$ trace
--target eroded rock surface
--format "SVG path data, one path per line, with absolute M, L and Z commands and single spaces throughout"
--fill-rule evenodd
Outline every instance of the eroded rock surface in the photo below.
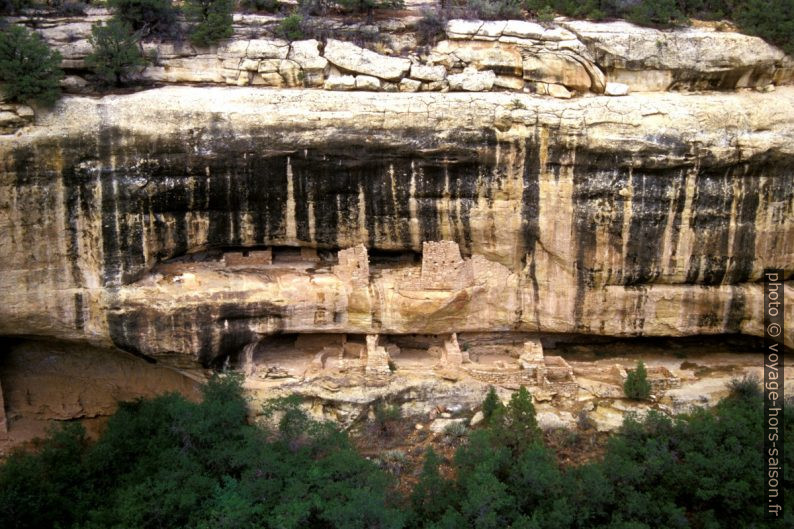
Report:
M 22 135 L 0 137 L 1 174 L 0 235 L 7 251 L 0 256 L 4 302 L 0 310 L 0 333 L 47 336 L 115 346 L 147 355 L 208 363 L 273 332 L 354 332 L 362 334 L 512 330 L 626 336 L 761 333 L 762 268 L 783 267 L 790 293 L 794 250 L 792 163 L 794 92 L 695 95 L 659 94 L 587 98 L 568 102 L 508 94 L 388 94 L 172 87 L 98 99 L 69 97 Z M 330 272 L 338 250 L 363 244 L 370 250 L 422 253 L 425 241 L 454 241 L 474 268 L 474 284 L 445 289 L 403 288 L 418 265 L 377 264 L 368 283 L 351 283 Z M 193 263 L 165 263 L 169 258 L 228 248 L 308 247 L 331 251 L 330 262 L 274 259 L 272 271 L 228 270 L 212 259 L 195 258 Z M 790 323 L 785 340 L 793 345 Z

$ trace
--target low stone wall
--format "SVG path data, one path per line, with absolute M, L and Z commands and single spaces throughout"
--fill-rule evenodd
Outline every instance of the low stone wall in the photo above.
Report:
M 592 93 L 619 96 L 634 91 L 691 90 L 748 88 L 767 89 L 794 81 L 794 60 L 757 37 L 702 28 L 665 31 L 638 27 L 624 22 L 598 23 L 560 19 L 548 25 L 516 20 L 498 21 L 450 20 L 446 27 L 447 38 L 430 48 L 416 46 L 416 38 L 409 38 L 417 17 L 409 18 L 403 23 L 382 20 L 381 25 L 356 27 L 357 32 L 363 29 L 391 37 L 391 41 L 404 44 L 399 54 L 393 47 L 381 46 L 382 54 L 339 39 L 289 41 L 260 35 L 272 35 L 279 18 L 235 15 L 235 37 L 212 48 L 196 48 L 185 42 L 144 43 L 144 49 L 155 61 L 140 74 L 141 80 L 165 83 L 209 83 L 246 86 L 322 88 L 328 90 L 359 90 L 392 92 L 443 91 L 515 91 L 566 98 Z M 88 40 L 91 24 L 108 18 L 108 12 L 93 8 L 85 18 L 45 20 L 16 19 L 33 27 L 63 55 L 63 67 L 71 74 L 85 73 L 84 57 L 92 50 Z M 81 91 L 87 82 L 78 75 L 69 75 L 64 82 L 66 90 Z M 346 35 L 343 27 L 335 27 L 323 34 Z

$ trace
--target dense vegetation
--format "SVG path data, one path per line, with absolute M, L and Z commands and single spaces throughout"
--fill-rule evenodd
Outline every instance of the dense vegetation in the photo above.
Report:
M 663 528 L 776 527 L 763 521 L 762 398 L 755 381 L 735 383 L 732 395 L 712 410 L 701 410 L 671 419 L 652 412 L 645 420 L 627 419 L 621 431 L 611 438 L 604 460 L 562 470 L 542 440 L 529 393 L 523 389 L 515 393 L 507 406 L 489 396 L 487 425 L 470 433 L 449 463 L 429 449 L 416 486 L 406 499 L 395 493 L 391 476 L 355 452 L 346 435 L 331 425 L 310 420 L 292 397 L 268 405 L 269 427 L 247 424 L 246 404 L 236 377 L 214 378 L 205 388 L 202 403 L 191 403 L 176 395 L 123 404 L 97 443 L 86 442 L 83 431 L 76 423 L 51 435 L 35 454 L 15 453 L 0 469 L 0 526 L 5 528 L 42 527 L 102 528 L 116 527 L 265 528 L 571 528 Z M 794 449 L 787 450 L 785 492 L 794 492 Z M 787 439 L 794 437 L 794 408 L 786 406 L 784 421 Z M 794 518 L 788 505 L 786 524 L 791 528 Z M 446 463 L 453 473 L 440 471 Z
M 63 75 L 60 65 L 61 57 L 59 53 L 50 49 L 38 35 L 21 26 L 14 25 L 0 30 L 0 80 L 4 96 L 9 100 L 27 103 L 35 102 L 47 105 L 51 104 L 58 98 L 60 91 L 59 82 Z

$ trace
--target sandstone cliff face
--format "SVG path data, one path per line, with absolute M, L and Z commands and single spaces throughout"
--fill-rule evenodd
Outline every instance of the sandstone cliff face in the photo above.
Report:
M 762 268 L 785 268 L 789 298 L 794 291 L 794 89 L 783 87 L 769 93 L 637 94 L 620 99 L 593 96 L 567 101 L 507 93 L 383 94 L 237 88 L 167 87 L 134 94 L 99 98 L 66 97 L 54 111 L 14 136 L 0 136 L 0 201 L 1 281 L 0 333 L 86 341 L 180 362 L 210 362 L 273 332 L 430 333 L 511 330 L 627 336 L 667 336 L 726 333 L 761 334 Z M 214 262 L 169 265 L 172 274 L 157 267 L 171 258 L 215 249 L 294 245 L 335 251 L 362 243 L 371 250 L 421 252 L 425 241 L 452 240 L 484 270 L 469 287 L 437 290 L 404 287 L 413 269 L 382 266 L 367 284 L 353 284 L 322 268 L 283 267 L 265 272 L 226 269 Z M 794 348 L 794 306 L 788 304 L 786 345 Z

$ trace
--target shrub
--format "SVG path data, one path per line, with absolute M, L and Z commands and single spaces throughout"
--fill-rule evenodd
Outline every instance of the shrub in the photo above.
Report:
M 628 398 L 636 400 L 647 400 L 650 396 L 651 386 L 647 379 L 647 372 L 643 361 L 641 359 L 637 364 L 636 369 L 629 371 L 626 379 L 624 383 L 624 393 Z
M 344 12 L 359 13 L 367 13 L 371 15 L 375 9 L 400 8 L 404 6 L 403 0 L 328 0 L 338 8 Z
M 416 28 L 418 42 L 423 45 L 434 45 L 446 36 L 445 30 L 447 19 L 446 14 L 440 10 L 423 9 L 422 16 L 417 23 Z
M 85 15 L 87 5 L 85 3 L 78 1 L 59 1 L 50 3 L 55 10 L 56 13 L 61 16 L 81 16 Z
M 232 11 L 234 6 L 233 0 L 186 0 L 184 7 L 186 19 L 191 23 L 190 38 L 191 43 L 197 46 L 205 47 L 215 44 L 221 40 L 233 36 L 233 30 L 232 26 L 233 20 Z
M 686 15 L 680 11 L 675 0 L 643 0 L 630 8 L 625 15 L 627 20 L 639 25 L 658 27 L 669 27 L 684 24 L 687 20 Z
M 328 1 L 324 0 L 298 0 L 298 11 L 304 16 L 315 16 L 324 15 L 328 8 Z
M 763 392 L 759 377 L 753 374 L 746 374 L 741 378 L 733 378 L 729 381 L 728 386 L 731 396 L 738 399 L 748 400 L 763 399 Z
M 33 1 L 29 0 L 0 0 L 0 15 L 13 15 L 26 8 L 31 7 Z
M 389 434 L 392 427 L 401 417 L 401 411 L 400 406 L 381 403 L 378 403 L 375 408 L 375 422 L 382 434 Z
M 252 12 L 264 12 L 273 13 L 278 12 L 281 6 L 280 2 L 277 0 L 240 0 L 240 6 L 242 10 Z
M 465 5 L 464 12 L 467 17 L 485 20 L 490 20 L 513 19 L 522 17 L 522 0 L 467 0 Z
M 299 40 L 304 38 L 303 23 L 303 16 L 298 13 L 292 13 L 280 22 L 278 32 L 286 39 L 290 41 Z
M 146 65 L 146 61 L 141 52 L 139 44 L 140 34 L 134 33 L 128 25 L 119 19 L 113 18 L 103 25 L 99 23 L 94 25 L 89 40 L 93 47 L 93 51 L 85 59 L 86 65 L 93 70 L 99 79 L 104 83 L 118 86 L 128 79 L 132 73 Z
M 178 32 L 177 17 L 177 12 L 173 5 L 171 0 L 108 0 L 108 6 L 115 11 L 117 17 L 128 24 L 134 31 L 139 32 L 143 36 L 173 36 Z
M 444 434 L 453 440 L 458 440 L 464 438 L 468 433 L 468 429 L 463 421 L 456 421 L 448 424 L 444 429 Z
M 59 82 L 63 75 L 60 65 L 61 57 L 59 53 L 50 49 L 40 36 L 19 25 L 12 25 L 0 32 L 0 79 L 5 97 L 11 100 L 28 103 L 35 102 L 46 105 L 52 105 L 60 95 Z

